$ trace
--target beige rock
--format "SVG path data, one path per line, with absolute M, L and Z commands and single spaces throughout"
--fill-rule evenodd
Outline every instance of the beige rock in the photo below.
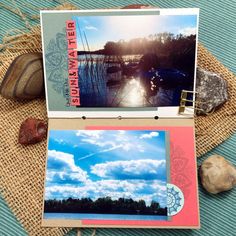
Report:
M 28 53 L 19 56 L 14 60 L 8 69 L 3 80 L 0 88 L 0 92 L 3 97 L 13 99 L 26 99 L 30 100 L 42 96 L 44 92 L 43 70 L 42 53 Z
M 229 190 L 233 188 L 236 184 L 236 170 L 235 166 L 234 166 L 223 157 L 218 155 L 213 155 L 209 157 L 202 163 L 202 164 L 200 168 L 200 173 L 201 181 L 203 186 L 207 191 L 211 193 L 216 194 L 220 192 Z

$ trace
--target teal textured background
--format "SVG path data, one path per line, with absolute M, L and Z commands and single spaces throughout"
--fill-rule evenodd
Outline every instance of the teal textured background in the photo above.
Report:
M 66 2 L 72 3 L 82 9 L 109 8 L 139 3 L 157 6 L 162 8 L 183 7 L 200 7 L 200 12 L 199 41 L 228 68 L 236 75 L 236 0 L 181 0 L 160 0 L 156 1 L 148 0 L 101 0 L 70 0 Z M 97 229 L 96 236 L 173 236 L 236 236 L 236 188 L 231 191 L 212 196 L 204 191 L 200 185 L 199 189 L 201 220 L 201 230 L 166 230 L 162 229 L 154 230 L 130 229 Z M 31 15 L 38 15 L 38 9 L 52 8 L 59 4 L 59 0 L 47 0 L 43 1 L 39 0 L 0 0 L 0 43 L 3 35 L 11 29 L 25 29 L 25 26 L 20 17 L 1 7 L 1 2 L 7 6 L 18 7 L 24 13 Z M 0 236 L 24 236 L 28 234 L 17 220 L 2 198 L 0 196 Z M 236 165 L 236 134 L 198 160 L 199 164 L 208 156 L 216 153 L 224 156 Z M 91 236 L 93 230 L 86 229 L 82 231 L 82 236 Z M 73 230 L 67 236 L 75 236 L 77 231 Z M 29 20 L 31 24 L 37 24 L 38 20 Z
M 108 8 L 124 6 L 130 4 L 140 3 L 158 6 L 162 8 L 181 7 L 196 7 L 200 8 L 200 17 L 199 40 L 228 68 L 236 74 L 236 62 L 235 58 L 236 52 L 236 0 L 153 0 L 79 0 L 67 0 L 82 9 Z M 1 0 L 0 2 L 9 6 L 14 7 L 13 1 L 24 13 L 32 15 L 38 14 L 38 9 L 54 7 L 58 5 L 58 2 L 64 2 L 57 0 L 15 0 Z M 17 29 L 24 28 L 24 25 L 19 17 L 0 7 L 0 36 L 10 29 L 19 28 Z M 38 23 L 37 20 L 31 23 Z

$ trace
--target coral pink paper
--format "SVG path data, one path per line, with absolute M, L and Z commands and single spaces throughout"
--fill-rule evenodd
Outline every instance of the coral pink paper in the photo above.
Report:
M 177 227 L 188 227 L 197 228 L 200 226 L 199 217 L 198 197 L 197 182 L 197 170 L 195 153 L 194 136 L 194 127 L 161 127 L 157 126 L 147 127 L 127 127 L 123 126 L 117 127 L 107 127 L 101 126 L 97 127 L 93 126 L 90 126 L 85 129 L 100 130 L 160 130 L 169 131 L 170 137 L 170 183 L 175 185 L 181 189 L 183 193 L 184 197 L 184 205 L 181 211 L 177 214 L 170 217 L 172 218 L 168 221 L 153 220 L 149 221 L 131 220 L 127 221 L 119 220 L 82 220 L 82 225 L 115 225 L 144 226 Z

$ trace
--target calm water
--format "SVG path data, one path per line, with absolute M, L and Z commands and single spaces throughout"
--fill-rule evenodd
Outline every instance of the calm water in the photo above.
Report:
M 102 55 L 78 55 L 79 65 L 79 76 L 80 98 L 82 107 L 142 107 L 171 106 L 175 105 L 179 105 L 179 99 L 180 93 L 183 88 L 167 89 L 160 88 L 155 94 L 148 95 L 147 91 L 151 84 L 144 86 L 144 79 L 137 74 L 129 75 L 124 75 L 121 64 L 112 62 L 111 64 L 107 58 Z M 142 55 L 128 55 L 122 57 L 122 62 L 137 61 Z M 112 73 L 107 73 L 107 68 L 120 68 L 120 71 Z
M 115 73 L 107 74 L 107 69 L 110 67 L 122 68 L 119 63 L 108 63 L 104 61 L 110 61 L 109 57 L 105 57 L 101 55 L 78 55 L 79 65 L 79 75 L 80 97 L 81 102 L 82 106 L 89 107 L 140 107 L 150 105 L 143 93 L 144 93 L 144 89 L 142 87 L 140 81 L 132 76 L 123 76 L 121 69 Z M 122 56 L 123 61 L 131 60 L 135 60 L 137 56 L 135 55 Z
M 90 219 L 114 220 L 167 220 L 167 216 L 147 215 L 132 215 L 112 214 L 97 214 L 77 213 L 44 213 L 44 219 L 78 219 L 76 220 L 85 219 Z

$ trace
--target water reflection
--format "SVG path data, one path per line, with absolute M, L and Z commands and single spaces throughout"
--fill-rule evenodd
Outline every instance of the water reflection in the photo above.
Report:
M 152 71 L 145 74 L 140 73 L 136 66 L 137 65 L 136 61 L 140 60 L 137 57 L 133 58 L 129 56 L 128 61 L 129 66 L 127 71 L 126 63 L 123 67 L 121 63 L 111 61 L 102 55 L 89 55 L 89 57 L 84 55 L 79 55 L 79 76 L 80 98 L 82 107 L 142 107 L 165 106 L 172 106 L 179 103 L 178 99 L 180 95 L 182 87 L 175 86 L 174 88 L 162 88 L 157 86 L 153 76 L 156 74 Z M 126 61 L 127 58 L 122 57 L 122 61 Z
M 117 101 L 117 106 L 128 107 L 134 107 L 143 106 L 145 103 L 145 99 L 144 94 L 145 96 L 145 91 L 140 82 L 140 79 L 138 78 L 133 78 L 130 80 L 126 80 L 125 84 L 124 84 L 123 88 L 120 89 L 120 91 L 117 91 L 118 93 L 116 101 Z M 112 90 L 113 89 L 108 89 L 109 92 L 108 93 L 111 98 L 113 96 L 111 95 L 115 92 L 110 90 Z

